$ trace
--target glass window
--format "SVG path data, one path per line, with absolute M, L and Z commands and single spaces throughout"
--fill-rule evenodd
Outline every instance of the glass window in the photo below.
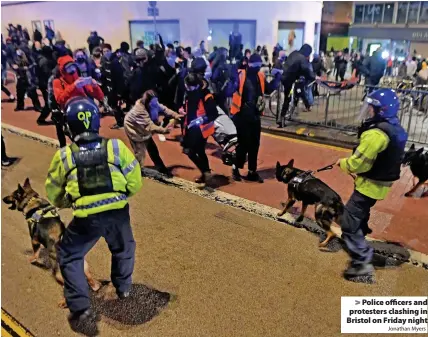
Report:
M 132 48 L 136 48 L 136 43 L 138 40 L 142 40 L 147 48 L 150 44 L 155 43 L 155 36 L 154 25 L 153 21 L 145 20 L 140 21 L 130 21 L 131 40 Z M 168 43 L 172 43 L 175 41 L 180 41 L 180 35 L 179 20 L 158 20 L 156 24 L 156 32 L 162 36 L 165 45 Z
M 370 4 L 366 4 L 365 7 L 364 14 L 363 23 L 372 23 L 373 21 L 373 19 L 374 5 Z
M 409 2 L 409 7 L 408 18 L 407 22 L 410 23 L 417 23 L 419 8 L 420 3 L 419 1 Z
M 424 2 L 426 1 L 422 2 L 421 7 L 419 22 L 420 23 L 428 23 L 428 2 Z
M 373 22 L 381 23 L 382 21 L 382 15 L 384 4 L 374 4 L 373 7 L 374 16 L 373 17 Z
M 354 23 L 362 23 L 363 18 L 364 6 L 365 5 L 357 5 L 356 4 L 355 9 Z
M 386 3 L 384 6 L 384 10 L 383 23 L 392 23 L 393 19 L 394 7 L 394 3 Z
M 407 2 L 398 2 L 397 20 L 397 23 L 406 23 L 406 18 L 408 6 L 409 3 Z
M 256 28 L 256 21 L 250 20 L 208 20 L 209 33 L 212 39 L 209 45 L 233 49 L 237 52 L 239 51 L 239 45 L 243 44 L 245 49 L 255 50 Z

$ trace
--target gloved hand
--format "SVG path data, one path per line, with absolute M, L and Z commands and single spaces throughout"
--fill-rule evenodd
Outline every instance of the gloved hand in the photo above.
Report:
M 199 117 L 191 121 L 188 125 L 188 127 L 189 129 L 195 126 L 200 126 L 198 125 L 204 124 L 204 117 Z

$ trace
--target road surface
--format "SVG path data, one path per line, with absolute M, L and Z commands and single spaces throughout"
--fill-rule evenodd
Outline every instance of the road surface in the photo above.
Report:
M 140 290 L 139 299 L 126 306 L 120 304 L 110 305 L 99 300 L 95 309 L 103 313 L 99 327 L 101 336 L 172 336 L 176 337 L 211 336 L 221 337 L 278 336 L 340 336 L 340 303 L 342 295 L 393 296 L 426 296 L 428 292 L 428 271 L 406 264 L 394 269 L 377 270 L 375 285 L 347 282 L 340 276 L 347 263 L 347 256 L 343 251 L 336 253 L 323 253 L 318 250 L 316 238 L 306 232 L 188 193 L 176 188 L 145 179 L 143 188 L 130 202 L 132 223 L 137 246 L 134 282 Z M 2 307 L 37 337 L 77 336 L 66 323 L 67 311 L 56 307 L 61 297 L 61 290 L 47 271 L 32 265 L 27 260 L 31 246 L 26 223 L 21 213 L 10 210 L 2 202 Z M 35 189 L 44 196 L 44 182 L 49 164 L 55 149 L 35 141 L 4 132 L 8 155 L 23 158 L 13 167 L 2 170 L 2 196 L 12 191 L 29 176 Z M 102 280 L 109 279 L 110 258 L 105 242 L 101 240 L 87 257 L 95 278 Z M 60 213 L 66 223 L 70 220 L 70 211 L 65 210 Z

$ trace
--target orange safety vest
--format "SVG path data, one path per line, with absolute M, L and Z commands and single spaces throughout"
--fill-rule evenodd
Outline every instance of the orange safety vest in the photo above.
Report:
M 205 124 L 201 124 L 200 127 L 203 137 L 206 139 L 213 134 L 215 130 L 214 123 L 215 122 L 210 122 Z M 212 94 L 207 94 L 204 98 L 204 100 L 201 99 L 199 102 L 196 114 L 198 118 L 199 117 L 204 117 L 206 114 L 204 103 L 206 101 L 210 98 L 214 98 Z M 186 127 L 187 125 L 187 118 L 186 116 L 185 125 Z M 187 100 L 186 103 L 186 112 L 188 111 L 187 104 Z
M 236 114 L 240 111 L 242 102 L 242 96 L 245 82 L 246 78 L 246 70 L 242 69 L 240 69 L 239 71 L 238 69 L 239 79 L 239 89 L 233 94 L 231 108 L 231 114 L 234 115 Z M 264 95 L 265 89 L 265 78 L 264 74 L 259 71 L 258 74 L 259 79 L 261 87 L 262 94 Z

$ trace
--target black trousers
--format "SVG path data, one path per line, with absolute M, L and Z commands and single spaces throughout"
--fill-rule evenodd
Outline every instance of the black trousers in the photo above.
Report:
M 215 100 L 218 106 L 228 115 L 229 115 L 229 108 L 227 104 L 227 97 L 222 93 L 218 93 L 214 95 Z
M 284 118 L 288 112 L 291 99 L 291 92 L 293 84 L 294 83 L 284 82 L 283 83 L 284 97 L 284 101 L 282 107 L 281 112 L 277 117 L 277 123 L 281 123 Z
M 84 273 L 84 258 L 101 237 L 105 239 L 112 255 L 111 262 L 111 280 L 116 289 L 120 292 L 125 292 L 129 291 L 132 283 L 132 274 L 134 269 L 135 251 L 136 244 L 135 243 L 130 222 L 129 209 L 128 205 L 122 209 L 107 211 L 92 215 L 85 218 L 74 218 L 65 231 L 58 248 L 58 259 L 60 266 L 61 272 L 64 278 L 64 293 L 67 304 L 71 312 L 89 309 L 90 305 L 88 284 Z
M 50 110 L 48 102 L 48 93 L 47 88 L 39 88 L 42 93 L 44 102 L 44 106 L 40 115 L 38 119 L 38 121 L 45 121 L 46 119 L 49 115 L 51 111 Z
M 248 154 L 248 170 L 253 172 L 257 171 L 257 166 L 258 154 L 260 145 L 261 131 L 261 122 L 260 118 L 258 118 L 251 120 L 241 117 L 238 113 L 233 120 L 236 127 L 237 128 L 238 144 L 236 151 L 236 164 L 237 168 L 242 169 L 245 163 Z
M 348 253 L 352 260 L 353 265 L 370 263 L 373 256 L 373 249 L 364 238 L 368 232 L 368 223 L 370 216 L 370 209 L 375 205 L 376 200 L 366 196 L 355 190 L 347 203 L 345 209 L 341 222 L 342 236 L 347 248 Z
M 112 91 L 107 94 L 107 97 L 109 106 L 113 109 L 116 122 L 119 126 L 123 126 L 124 120 L 124 114 L 120 105 L 120 99 L 117 93 L 113 91 Z
M 2 84 L 1 87 L 1 91 L 5 93 L 9 98 L 11 95 L 10 91 Z
M 37 94 L 36 87 L 30 86 L 29 86 L 27 82 L 18 80 L 16 88 L 17 94 L 17 109 L 22 110 L 25 108 L 25 103 L 24 101 L 26 92 L 32 101 L 34 108 L 41 109 L 41 105 Z
M 57 136 L 59 143 L 61 148 L 65 146 L 66 146 L 66 137 L 64 131 L 64 117 L 63 113 L 59 110 L 55 108 L 52 112 L 52 116 L 51 118 L 55 124 Z
M 206 154 L 205 149 L 207 141 L 203 136 L 200 129 L 197 127 L 193 127 L 186 130 L 186 131 L 183 143 L 186 153 L 191 161 L 195 164 L 202 174 L 210 171 L 209 163 L 208 158 Z
M 339 68 L 336 74 L 336 81 L 337 83 L 339 76 L 340 78 L 341 79 L 339 80 L 344 81 L 344 77 L 346 72 L 346 67 L 345 69 Z

